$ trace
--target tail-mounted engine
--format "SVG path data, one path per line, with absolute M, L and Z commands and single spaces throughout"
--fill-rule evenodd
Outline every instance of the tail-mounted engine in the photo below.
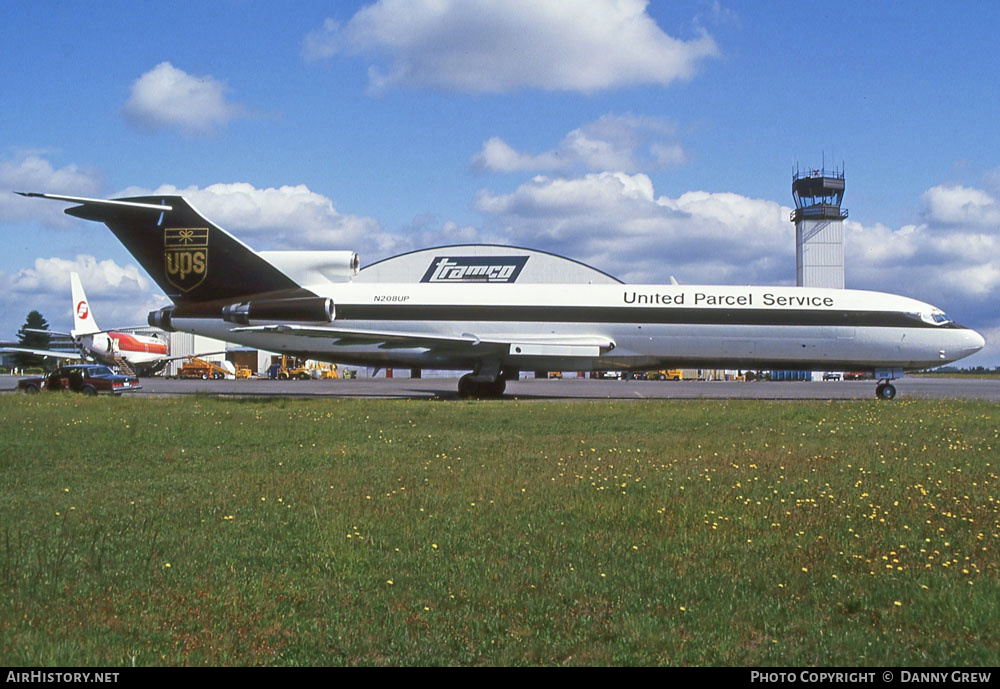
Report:
M 175 330 L 172 325 L 171 320 L 175 306 L 167 306 L 155 311 L 148 313 L 147 321 L 150 326 L 158 328 L 167 332 L 174 332 Z
M 251 300 L 222 307 L 222 318 L 227 322 L 247 326 L 251 320 L 314 323 L 329 323 L 335 319 L 335 306 L 332 299 L 319 297 L 305 297 L 273 300 Z

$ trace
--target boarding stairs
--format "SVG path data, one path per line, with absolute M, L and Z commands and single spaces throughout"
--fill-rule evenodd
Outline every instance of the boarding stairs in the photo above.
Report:
M 117 366 L 121 373 L 126 375 L 135 376 L 135 372 L 127 362 L 125 359 L 115 354 L 114 359 L 115 365 Z

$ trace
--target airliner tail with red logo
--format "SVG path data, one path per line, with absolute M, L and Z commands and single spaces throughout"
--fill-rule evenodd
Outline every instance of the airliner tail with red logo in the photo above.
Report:
M 162 369 L 168 361 L 168 349 L 166 339 L 151 335 L 142 335 L 116 330 L 103 330 L 97 325 L 77 272 L 70 273 L 73 305 L 74 325 L 71 335 L 85 353 L 104 363 L 121 365 L 122 360 L 139 375 L 151 375 Z

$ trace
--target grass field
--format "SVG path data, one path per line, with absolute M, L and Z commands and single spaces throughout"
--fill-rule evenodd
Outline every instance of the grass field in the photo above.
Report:
M 3 395 L 0 431 L 0 634 L 3 665 L 142 665 L 663 664 L 667 665 L 982 666 L 1000 664 L 1000 406 L 973 402 L 491 402 L 313 400 L 124 399 Z

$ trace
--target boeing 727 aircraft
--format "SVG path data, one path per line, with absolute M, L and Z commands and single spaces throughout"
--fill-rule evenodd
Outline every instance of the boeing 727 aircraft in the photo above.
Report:
M 174 304 L 149 314 L 149 324 L 165 329 L 190 332 L 262 349 L 362 366 L 467 370 L 458 385 L 461 396 L 502 396 L 507 378 L 520 369 L 586 370 L 719 368 L 869 371 L 877 377 L 876 397 L 892 400 L 896 392 L 891 381 L 909 370 L 940 366 L 977 352 L 986 344 L 980 334 L 957 324 L 935 306 L 902 296 L 868 291 L 817 288 L 615 284 L 517 284 L 516 278 L 526 259 L 494 264 L 443 257 L 430 264 L 421 282 L 388 283 L 353 281 L 360 261 L 354 252 L 256 252 L 204 217 L 181 196 L 151 196 L 106 200 L 32 193 L 23 195 L 73 202 L 66 214 L 107 224 Z

